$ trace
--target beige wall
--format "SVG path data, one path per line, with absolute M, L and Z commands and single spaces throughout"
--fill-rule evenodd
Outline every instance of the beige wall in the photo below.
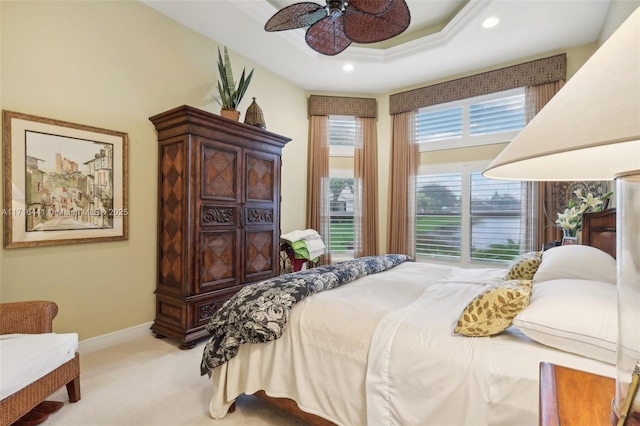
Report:
M 56 332 L 77 332 L 84 339 L 152 321 L 155 314 L 157 170 L 157 145 L 156 132 L 148 117 L 183 104 L 218 113 L 219 107 L 211 98 L 217 77 L 217 44 L 184 27 L 136 1 L 98 2 L 32 1 L 1 1 L 0 6 L 1 31 L 0 106 L 4 109 L 125 132 L 130 140 L 129 183 L 129 237 L 128 241 L 0 250 L 0 301 L 47 299 L 58 302 L 61 310 L 54 324 Z M 263 110 L 268 130 L 294 138 L 284 149 L 282 225 L 285 230 L 304 227 L 305 179 L 307 143 L 306 92 L 230 51 L 232 63 L 238 75 L 243 67 L 256 68 L 249 90 L 239 109 L 244 114 L 254 95 Z
M 0 107 L 5 109 L 125 132 L 130 137 L 129 186 L 130 236 L 128 241 L 0 250 L 0 301 L 51 299 L 60 305 L 60 313 L 54 325 L 57 332 L 77 332 L 85 339 L 152 321 L 155 313 L 153 292 L 155 287 L 157 158 L 156 133 L 148 117 L 183 104 L 218 113 L 219 107 L 211 98 L 217 77 L 217 44 L 135 1 L 95 2 L 42 1 L 0 1 Z M 269 130 L 293 138 L 283 151 L 282 231 L 305 228 L 307 140 L 308 136 L 307 93 L 237 54 L 230 52 L 234 70 L 257 68 L 252 83 L 240 109 L 244 113 L 254 95 L 263 110 Z M 378 158 L 380 251 L 385 251 L 391 125 L 388 113 L 388 95 L 378 96 Z M 569 75 L 573 74 L 596 49 L 595 44 L 567 50 Z M 497 148 L 493 146 L 481 151 L 466 151 L 465 155 L 476 159 L 493 158 Z M 451 162 L 461 151 L 439 152 L 432 161 Z M 522 58 L 519 62 L 560 53 L 550 52 L 536 57 Z M 421 86 L 463 76 L 459 75 L 436 81 L 424 82 Z

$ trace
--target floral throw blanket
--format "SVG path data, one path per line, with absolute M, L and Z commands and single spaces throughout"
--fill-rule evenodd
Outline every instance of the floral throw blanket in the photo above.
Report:
M 214 315 L 206 327 L 211 336 L 204 349 L 201 365 L 201 375 L 211 375 L 211 370 L 232 358 L 237 354 L 240 345 L 246 343 L 262 343 L 277 339 L 282 335 L 288 321 L 290 310 L 294 304 L 315 293 L 337 287 L 361 277 L 390 269 L 404 262 L 412 260 L 408 255 L 390 254 L 386 255 L 365 257 L 276 277 L 244 287 L 227 301 Z

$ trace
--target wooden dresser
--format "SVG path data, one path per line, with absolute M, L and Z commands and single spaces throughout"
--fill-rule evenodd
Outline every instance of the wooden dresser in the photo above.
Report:
M 615 379 L 609 378 L 544 362 L 540 366 L 540 379 L 539 422 L 540 426 L 612 426 L 611 403 L 615 393 Z
M 208 336 L 205 326 L 215 311 L 245 284 L 279 275 L 280 245 L 280 181 L 282 148 L 291 139 L 188 106 L 182 106 L 149 118 L 158 132 L 158 237 L 156 303 L 156 318 L 151 328 L 158 337 L 166 337 L 179 341 L 183 349 L 191 348 L 201 339 Z
M 616 208 L 611 208 L 604 211 L 587 213 L 583 214 L 582 244 L 596 247 L 616 257 Z

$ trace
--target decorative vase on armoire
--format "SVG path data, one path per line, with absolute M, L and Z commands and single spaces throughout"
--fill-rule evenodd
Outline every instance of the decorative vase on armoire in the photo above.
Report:
M 239 121 L 240 113 L 238 110 L 232 109 L 228 109 L 222 108 L 220 112 L 220 114 L 222 117 L 230 119 L 235 121 Z
M 205 327 L 214 312 L 244 285 L 278 275 L 280 264 L 280 185 L 282 148 L 290 139 L 247 124 L 231 121 L 214 114 L 184 105 L 151 117 L 158 134 L 159 151 L 158 156 L 158 237 L 156 299 L 156 318 L 151 328 L 158 337 L 168 337 L 178 341 L 184 349 L 194 347 L 198 340 L 209 336 Z

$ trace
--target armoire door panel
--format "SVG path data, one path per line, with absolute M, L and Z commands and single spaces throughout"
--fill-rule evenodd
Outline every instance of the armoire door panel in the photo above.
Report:
M 201 197 L 204 199 L 227 200 L 233 200 L 239 203 L 241 195 L 240 189 L 242 184 L 240 170 L 241 148 L 230 145 L 217 143 L 203 139 L 201 146 L 201 160 L 199 177 L 201 175 Z
M 241 210 L 237 204 L 231 205 L 201 205 L 200 210 L 200 225 L 203 227 L 231 227 L 235 228 L 240 226 L 241 222 Z
M 279 261 L 275 251 L 276 245 L 274 229 L 250 230 L 246 229 L 245 234 L 245 274 L 248 281 L 254 281 L 267 278 L 273 276 Z
M 197 293 L 221 289 L 234 286 L 241 283 L 241 277 L 238 269 L 241 243 L 241 231 L 237 229 L 226 231 L 201 232 L 200 237 L 200 245 L 198 253 L 200 253 L 198 269 L 199 273 L 198 286 L 196 290 Z
M 261 207 L 255 206 L 249 207 L 245 206 L 244 221 L 244 227 L 250 227 L 254 225 L 265 225 L 274 224 L 277 214 L 273 205 L 269 205 L 265 207 Z
M 277 177 L 277 169 L 278 156 L 266 153 L 261 153 L 247 150 L 245 154 L 246 166 L 246 172 L 245 176 L 246 184 L 245 202 L 260 201 L 266 201 L 273 202 L 277 199 L 275 192 L 277 188 L 275 184 Z

